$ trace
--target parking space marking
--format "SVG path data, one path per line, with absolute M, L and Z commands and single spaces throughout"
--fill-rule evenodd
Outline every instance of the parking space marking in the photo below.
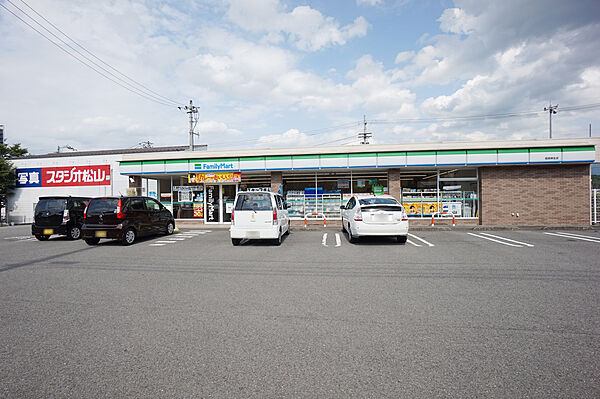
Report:
M 481 238 L 495 242 L 505 245 L 509 246 L 522 248 L 523 247 L 522 245 L 514 244 L 507 242 L 502 241 L 489 237 L 473 233 L 466 233 L 468 234 L 476 237 Z
M 325 233 L 323 235 L 322 241 L 322 245 L 326 247 L 328 247 L 327 243 L 326 245 L 327 235 L 329 234 Z
M 211 230 L 192 230 L 188 233 L 201 234 L 206 234 L 211 232 Z
M 413 234 L 409 233 L 408 232 L 408 236 L 409 236 L 418 240 L 426 244 L 430 247 L 436 246 L 435 245 Z M 419 244 L 418 246 L 420 246 Z
M 559 233 L 553 233 L 545 232 L 544 234 L 562 237 L 567 238 L 577 239 L 580 240 L 593 242 L 598 243 L 600 243 L 600 240 L 595 238 L 595 237 L 584 236 L 567 233 L 557 232 Z
M 534 247 L 534 245 L 532 244 L 522 242 L 514 240 L 499 236 L 487 233 L 481 232 L 479 233 L 486 236 L 492 237 L 503 240 L 511 242 L 518 244 L 524 245 L 530 247 Z
M 162 243 L 152 243 L 154 244 L 149 244 L 149 246 L 163 246 L 167 244 Z
M 421 245 L 416 243 L 412 241 L 407 239 L 407 243 L 412 244 L 412 245 L 417 247 L 421 247 Z
M 336 240 L 336 245 L 334 246 L 339 247 L 341 246 L 341 239 L 339 233 L 337 233 L 335 234 Z

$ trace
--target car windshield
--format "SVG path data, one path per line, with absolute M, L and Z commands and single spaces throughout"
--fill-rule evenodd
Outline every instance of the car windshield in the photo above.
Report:
M 65 209 L 66 205 L 66 199 L 40 199 L 36 206 L 35 211 L 36 213 L 46 211 L 51 212 L 49 213 L 61 212 Z
M 103 198 L 99 199 L 95 199 L 91 200 L 88 206 L 87 214 L 99 214 L 103 213 L 110 212 L 116 213 L 117 207 L 118 199 L 112 198 Z
M 251 193 L 247 194 L 240 194 L 236 203 L 235 210 L 248 210 L 261 211 L 272 210 L 271 198 L 269 194 L 261 193 Z
M 397 201 L 395 199 L 391 198 L 367 198 L 363 199 L 359 199 L 359 204 L 362 205 L 399 205 Z

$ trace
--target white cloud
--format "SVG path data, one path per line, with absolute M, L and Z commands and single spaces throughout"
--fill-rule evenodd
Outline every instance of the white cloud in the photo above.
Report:
M 362 5 L 374 6 L 381 5 L 383 2 L 383 0 L 356 0 L 357 5 L 361 6 Z
M 411 59 L 415 56 L 415 52 L 413 51 L 406 51 L 398 53 L 395 59 L 395 64 L 397 64 L 405 62 Z
M 316 51 L 332 45 L 343 45 L 352 38 L 365 36 L 369 25 L 364 17 L 358 17 L 350 24 L 342 26 L 332 17 L 327 17 L 309 6 L 297 6 L 290 12 L 286 12 L 278 0 L 259 0 L 251 2 L 244 0 L 230 0 L 230 7 L 227 15 L 229 19 L 244 29 L 258 33 L 266 32 L 269 39 L 273 37 L 280 39 L 279 33 L 287 34 L 289 39 L 297 48 L 307 51 Z
M 303 146 L 309 146 L 313 140 L 307 135 L 301 132 L 297 129 L 291 129 L 282 134 L 268 135 L 259 137 L 258 141 L 257 146 L 264 147 L 264 146 L 271 147 L 280 147 Z
M 243 133 L 236 129 L 228 127 L 226 123 L 215 121 L 202 121 L 197 124 L 197 131 L 199 132 L 200 136 L 205 135 L 219 136 L 224 135 L 235 136 L 239 136 Z

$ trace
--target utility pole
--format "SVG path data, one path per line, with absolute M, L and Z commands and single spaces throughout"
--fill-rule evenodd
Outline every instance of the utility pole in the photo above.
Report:
M 549 113 L 549 138 L 552 139 L 552 114 L 556 114 L 557 112 L 558 104 L 557 104 L 554 106 L 553 107 L 550 100 L 549 106 L 544 108 L 544 111 L 548 111 Z
M 358 138 L 361 140 L 360 144 L 369 144 L 369 140 L 372 136 L 372 133 L 366 131 L 367 127 L 366 115 L 363 115 L 363 132 L 358 134 Z
M 592 135 L 592 126 L 590 122 L 589 127 L 589 136 L 591 139 Z
M 194 151 L 194 135 L 199 136 L 199 133 L 194 133 L 194 129 L 198 121 L 198 113 L 199 115 L 198 107 L 194 106 L 192 100 L 190 100 L 189 105 L 182 107 L 177 107 L 181 110 L 186 111 L 189 115 L 189 122 L 190 126 L 189 135 L 189 151 Z

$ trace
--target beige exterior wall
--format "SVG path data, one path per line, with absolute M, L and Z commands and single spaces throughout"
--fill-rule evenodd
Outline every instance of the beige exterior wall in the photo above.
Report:
M 480 185 L 480 223 L 487 226 L 494 225 L 552 226 L 563 225 L 573 225 L 582 226 L 590 224 L 590 165 L 579 165 L 510 166 L 481 167 L 479 171 Z
M 388 170 L 388 188 L 389 194 L 399 201 L 400 201 L 401 197 L 401 189 L 400 170 L 396 168 Z

